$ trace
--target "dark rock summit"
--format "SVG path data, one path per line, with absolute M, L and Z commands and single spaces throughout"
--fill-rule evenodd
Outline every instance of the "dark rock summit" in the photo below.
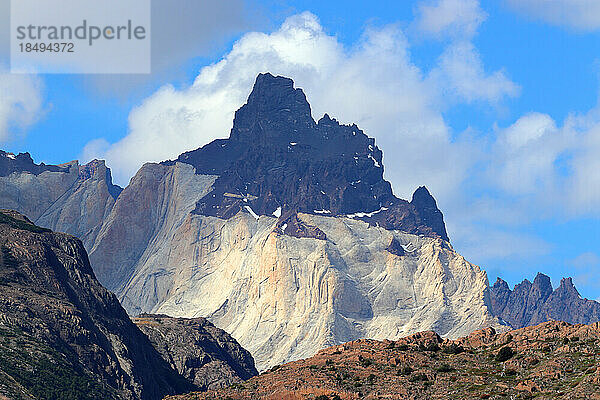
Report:
M 265 73 L 258 76 L 247 102 L 236 112 L 230 138 L 216 140 L 199 149 L 182 154 L 177 161 L 193 165 L 198 174 L 219 175 L 213 190 L 197 203 L 195 213 L 228 219 L 241 211 L 264 215 L 290 215 L 289 212 L 320 213 L 331 216 L 350 215 L 387 229 L 397 229 L 412 233 L 436 236 L 448 241 L 442 214 L 433 198 L 424 187 L 417 189 L 411 203 L 393 196 L 391 185 L 383 177 L 382 153 L 373 140 L 355 125 L 342 125 L 326 114 L 317 123 L 313 120 L 310 106 L 302 90 L 293 86 L 293 80 Z
M 30 154 L 28 153 L 21 153 L 17 155 L 0 150 L 0 177 L 7 176 L 15 172 L 27 172 L 31 174 L 38 175 L 46 171 L 57 172 L 67 172 L 69 168 L 68 166 L 47 165 L 43 163 L 39 164 L 35 164 Z
M 571 278 L 562 279 L 559 287 L 553 291 L 549 276 L 539 273 L 532 283 L 527 279 L 516 285 L 512 291 L 506 282 L 499 278 L 490 289 L 490 293 L 492 313 L 502 319 L 516 329 L 537 324 L 551 320 L 558 320 L 570 323 L 580 323 L 587 324 L 600 321 L 600 303 L 582 298 L 574 286 Z
M 170 367 L 153 347 L 148 339 L 131 321 L 115 296 L 100 285 L 96 279 L 81 241 L 71 236 L 52 232 L 34 225 L 25 217 L 13 211 L 2 210 L 0 217 L 0 393 L 11 398 L 49 399 L 160 399 L 168 394 L 182 393 L 194 387 Z
M 133 319 L 134 323 L 147 335 L 154 346 L 171 366 L 201 390 L 211 390 L 229 386 L 236 383 L 240 383 L 258 374 L 251 354 L 239 345 L 237 341 L 224 331 L 216 327 L 205 318 L 174 318 L 162 315 L 143 314 Z

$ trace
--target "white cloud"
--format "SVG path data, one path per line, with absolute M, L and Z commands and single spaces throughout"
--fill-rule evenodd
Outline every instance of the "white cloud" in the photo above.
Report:
M 110 143 L 104 139 L 100 138 L 101 139 L 95 139 L 91 141 L 86 144 L 81 152 L 79 159 L 80 163 L 87 163 L 93 160 L 98 154 L 102 154 L 106 152 L 110 147 Z
M 461 222 L 454 227 L 453 232 L 454 236 L 453 240 L 460 243 L 459 252 L 475 263 L 485 263 L 490 260 L 497 259 L 517 258 L 520 259 L 530 259 L 548 254 L 552 249 L 551 245 L 542 239 L 534 235 L 511 230 L 507 230 L 499 227 L 484 226 L 468 219 Z M 507 264 L 507 269 L 511 266 Z M 540 266 L 534 266 L 535 269 Z
M 180 66 L 194 57 L 209 57 L 235 35 L 256 25 L 262 20 L 256 7 L 250 8 L 245 0 L 200 1 L 196 0 L 152 0 L 151 5 L 152 29 L 151 54 L 152 74 L 125 75 L 117 74 L 85 76 L 86 81 L 93 90 L 107 96 L 126 95 L 133 91 L 145 89 L 149 82 L 162 82 L 172 79 L 181 79 L 183 74 Z
M 568 262 L 569 265 L 577 269 L 582 270 L 588 269 L 591 267 L 595 268 L 596 267 L 600 267 L 600 257 L 596 253 L 590 252 L 586 252 L 579 255 Z
M 446 90 L 446 94 L 453 94 L 460 100 L 470 103 L 479 100 L 497 103 L 506 97 L 515 97 L 519 95 L 521 89 L 507 77 L 503 71 L 497 71 L 489 75 L 485 72 L 483 63 L 473 44 L 467 41 L 458 41 L 448 46 L 439 59 L 439 66 L 432 71 L 431 76 L 435 86 Z
M 41 80 L 34 75 L 30 75 L 12 74 L 0 68 L 0 142 L 5 142 L 14 139 L 16 135 L 22 132 L 36 122 L 40 115 L 43 101 Z
M 510 126 L 495 132 L 495 140 L 489 150 L 489 161 L 481 178 L 489 190 L 494 190 L 497 196 L 503 196 L 519 203 L 517 208 L 523 214 L 523 223 L 536 219 L 540 219 L 550 216 L 561 219 L 582 216 L 600 216 L 600 161 L 598 157 L 600 153 L 600 106 L 583 115 L 569 115 L 560 127 L 549 115 L 538 113 L 530 113 L 523 116 Z
M 543 192 L 547 193 L 553 191 L 556 185 L 557 167 L 556 162 L 561 153 L 566 150 L 567 145 L 562 131 L 558 130 L 554 121 L 549 115 L 537 113 L 532 113 L 522 117 L 509 127 L 497 133 L 497 141 L 492 150 L 491 178 L 502 190 L 513 195 L 538 193 Z
M 453 33 L 432 70 L 424 71 L 412 63 L 409 43 L 403 32 L 395 25 L 367 30 L 356 44 L 346 48 L 332 35 L 327 34 L 313 14 L 305 13 L 290 17 L 273 33 L 250 32 L 241 37 L 220 61 L 201 70 L 191 86 L 179 89 L 167 84 L 130 112 L 128 135 L 112 145 L 101 139 L 90 142 L 84 151 L 83 159 L 106 158 L 117 183 L 124 185 L 144 162 L 175 158 L 182 152 L 197 148 L 217 138 L 226 137 L 231 129 L 234 112 L 245 102 L 258 73 L 265 72 L 291 77 L 306 93 L 316 120 L 326 112 L 344 123 L 357 123 L 383 149 L 386 174 L 398 196 L 408 198 L 417 186 L 424 184 L 433 192 L 446 216 L 449 232 L 458 250 L 476 261 L 505 257 L 532 257 L 549 253 L 549 244 L 531 234 L 519 232 L 520 227 L 535 219 L 600 209 L 600 163 L 595 155 L 600 154 L 600 111 L 581 116 L 571 116 L 560 125 L 549 116 L 541 113 L 528 113 L 506 128 L 498 128 L 485 138 L 465 133 L 454 138 L 441 113 L 453 104 L 479 102 L 496 105 L 507 97 L 518 96 L 520 88 L 501 71 L 488 72 L 471 39 L 483 15 L 476 2 L 472 2 L 470 16 L 450 21 L 432 17 L 458 3 L 440 1 L 436 12 L 430 4 L 420 9 L 420 21 L 426 21 L 430 33 Z
M 441 112 L 439 91 L 428 76 L 411 62 L 408 43 L 403 33 L 395 26 L 367 30 L 356 45 L 346 49 L 335 36 L 327 35 L 314 14 L 304 13 L 287 19 L 278 30 L 270 34 L 255 32 L 244 35 L 221 61 L 202 69 L 191 87 L 178 90 L 167 84 L 130 113 L 129 121 L 130 132 L 127 136 L 95 156 L 107 158 L 117 180 L 122 184 L 146 161 L 159 161 L 175 157 L 182 152 L 199 147 L 218 137 L 226 137 L 231 127 L 234 111 L 244 103 L 258 73 L 267 71 L 293 78 L 297 86 L 304 88 L 317 120 L 326 112 L 345 123 L 356 123 L 378 142 L 384 153 L 387 176 L 400 196 L 408 197 L 418 185 L 427 184 L 441 199 L 455 191 L 472 161 L 467 154 L 473 150 L 463 142 L 452 142 Z M 456 101 L 464 91 L 473 99 L 498 101 L 503 95 L 496 89 L 476 93 L 461 86 L 467 80 L 452 82 L 456 94 L 444 95 L 445 101 Z M 482 86 L 497 83 L 480 69 L 475 71 Z M 443 71 L 446 67 L 443 63 L 438 70 Z
M 572 276 L 575 282 L 576 286 L 590 288 L 596 291 L 600 288 L 600 258 L 595 252 L 585 252 L 572 259 L 567 261 L 567 267 L 572 268 L 568 276 Z
M 533 18 L 547 22 L 554 25 L 562 26 L 584 31 L 592 31 L 600 29 L 600 2 L 597 0 L 505 0 L 510 7 L 517 11 Z
M 472 37 L 476 32 L 478 28 L 488 16 L 481 8 L 478 0 L 436 0 L 420 3 L 417 8 L 417 19 L 416 24 L 419 30 L 427 35 L 440 38 L 445 35 L 464 37 Z
M 437 67 L 430 72 L 431 85 L 440 89 L 439 98 L 452 98 L 469 103 L 476 101 L 498 102 L 506 97 L 516 97 L 521 89 L 507 77 L 503 71 L 496 71 L 488 75 L 485 70 L 481 57 L 472 42 L 477 30 L 487 17 L 486 13 L 481 9 L 479 0 L 436 0 L 421 3 L 417 6 L 415 26 L 421 34 L 439 39 L 450 39 L 450 43 L 444 50 L 439 58 Z

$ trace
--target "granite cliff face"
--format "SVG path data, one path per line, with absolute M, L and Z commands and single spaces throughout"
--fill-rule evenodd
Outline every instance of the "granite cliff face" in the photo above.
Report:
M 134 323 L 148 336 L 153 345 L 170 365 L 174 369 L 201 390 L 216 389 L 229 386 L 236 383 L 240 383 L 258 374 L 252 357 L 248 351 L 244 349 L 228 334 L 203 318 L 188 319 L 184 318 L 173 318 L 163 315 L 143 314 L 133 319 Z
M 149 399 L 160 399 L 165 395 L 188 391 L 194 387 L 171 368 L 161 357 L 144 334 L 133 324 L 115 296 L 102 287 L 96 280 L 82 243 L 70 235 L 54 233 L 34 225 L 19 213 L 3 210 L 0 214 L 0 392 L 14 398 Z
M 549 277 L 540 273 L 536 277 L 532 283 L 526 279 L 511 290 L 506 282 L 499 278 L 490 289 L 491 309 L 493 314 L 501 318 L 515 328 L 519 328 L 532 325 L 551 320 L 557 320 L 572 323 L 580 323 L 587 324 L 600 321 L 600 303 L 595 301 L 582 298 L 574 286 L 571 278 L 562 278 L 559 288 L 553 289 Z
M 101 281 L 117 294 L 124 307 L 132 314 L 149 312 L 181 317 L 204 317 L 229 333 L 253 354 L 259 369 L 311 355 L 322 347 L 363 337 L 396 338 L 424 329 L 435 329 L 445 336 L 456 337 L 484 326 L 500 325 L 488 310 L 487 280 L 484 272 L 455 253 L 448 241 L 441 211 L 426 188 L 418 188 L 410 202 L 396 198 L 383 177 L 382 154 L 373 141 L 355 126 L 343 126 L 327 116 L 315 123 L 304 95 L 289 79 L 264 74 L 259 76 L 247 103 L 237 112 L 230 138 L 213 142 L 198 150 L 181 155 L 178 160 L 144 165 L 117 199 L 90 249 L 90 258 Z
M 67 232 L 80 238 L 87 249 L 91 249 L 104 220 L 108 215 L 122 189 L 112 183 L 110 171 L 105 165 L 104 161 L 95 160 L 81 167 L 76 161 L 58 166 L 35 164 L 28 153 L 16 155 L 0 151 L 0 208 L 11 209 L 21 212 L 37 224 L 59 232 Z

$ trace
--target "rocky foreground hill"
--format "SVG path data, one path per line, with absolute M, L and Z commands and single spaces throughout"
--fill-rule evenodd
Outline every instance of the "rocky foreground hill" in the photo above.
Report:
M 81 241 L 69 235 L 52 232 L 31 223 L 27 218 L 13 211 L 0 210 L 0 399 L 125 399 L 148 400 L 162 399 L 164 395 L 222 386 L 237 383 L 257 374 L 251 355 L 226 333 L 205 320 L 185 320 L 159 316 L 146 316 L 135 320 L 140 329 L 131 321 L 115 296 L 100 285 L 96 279 Z
M 170 366 L 201 390 L 214 389 L 225 387 L 242 382 L 258 374 L 254 361 L 250 353 L 239 345 L 231 336 L 222 330 L 217 328 L 204 318 L 174 318 L 163 315 L 144 314 L 131 319 L 148 337 L 153 345 Z
M 34 225 L 20 214 L 4 210 L 0 214 L 0 392 L 7 394 L 12 398 L 54 398 L 159 399 L 165 395 L 192 390 L 193 386 L 171 369 L 152 346 L 146 336 L 132 323 L 114 295 L 102 287 L 96 280 L 82 243 L 72 236 L 52 232 Z
M 547 322 L 540 325 L 498 334 L 491 327 L 457 340 L 444 340 L 433 332 L 418 333 L 397 341 L 359 340 L 319 351 L 314 357 L 278 366 L 242 384 L 216 391 L 168 397 L 168 400 L 242 400 L 254 399 L 273 400 L 406 399 L 582 399 L 600 399 L 600 323 L 588 325 L 572 325 L 562 322 Z

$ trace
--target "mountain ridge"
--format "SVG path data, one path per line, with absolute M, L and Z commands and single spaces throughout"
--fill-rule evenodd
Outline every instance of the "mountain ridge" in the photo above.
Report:
M 455 251 L 449 241 L 442 214 L 428 188 L 418 187 L 409 201 L 396 198 L 383 175 L 382 152 L 356 125 L 341 125 L 327 114 L 315 122 L 303 91 L 286 78 L 261 73 L 245 104 L 237 111 L 229 139 L 219 139 L 167 162 L 145 164 L 117 196 L 110 192 L 111 183 L 104 164 L 86 170 L 70 167 L 67 172 L 45 171 L 38 176 L 23 172 L 0 178 L 0 207 L 4 198 L 23 200 L 5 187 L 28 193 L 41 187 L 49 193 L 60 192 L 43 218 L 36 216 L 44 225 L 81 235 L 100 282 L 115 293 L 129 314 L 152 313 L 189 318 L 204 317 L 229 333 L 254 355 L 259 371 L 282 362 L 309 356 L 325 346 L 362 338 L 398 338 L 417 331 L 432 329 L 447 337 L 457 337 L 486 326 L 507 329 L 492 312 L 492 297 L 486 274 Z M 22 208 L 33 208 L 40 200 L 28 197 Z M 90 205 L 96 211 L 80 213 Z
M 499 333 L 490 328 L 477 331 L 468 336 L 453 340 L 443 339 L 434 332 L 420 332 L 395 341 L 358 340 L 321 350 L 313 357 L 277 366 L 241 385 L 203 393 L 193 393 L 177 396 L 169 396 L 164 400 L 261 399 L 273 400 L 280 399 L 298 400 L 310 398 L 322 400 L 393 399 L 421 400 L 438 399 L 531 399 L 600 399 L 600 368 L 597 362 L 597 355 L 600 351 L 600 324 L 572 325 L 562 322 L 549 322 L 535 326 Z
M 515 328 L 521 328 L 525 326 L 535 325 L 550 320 L 559 320 L 571 323 L 582 323 L 587 324 L 600 321 L 600 303 L 592 300 L 582 298 L 573 283 L 572 278 L 562 278 L 558 287 L 553 289 L 550 278 L 542 273 L 538 273 L 533 282 L 525 279 L 511 290 L 506 282 L 500 278 L 490 288 L 491 305 L 493 314 L 501 318 Z

